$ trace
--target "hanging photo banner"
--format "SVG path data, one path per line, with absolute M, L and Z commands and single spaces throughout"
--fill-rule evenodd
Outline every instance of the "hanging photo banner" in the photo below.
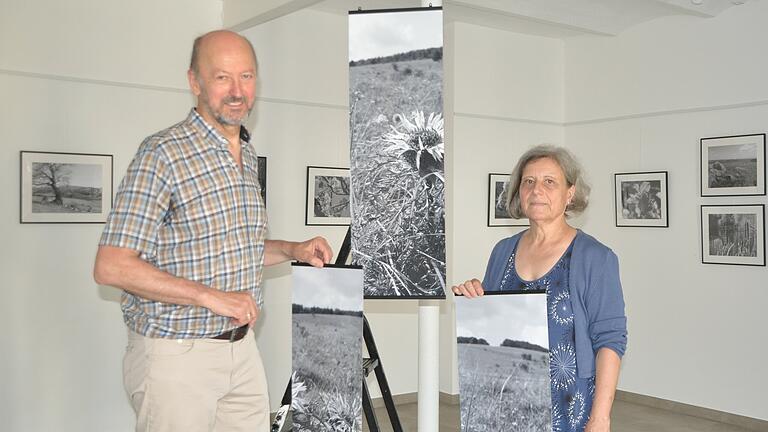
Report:
M 549 349 L 546 293 L 539 291 L 518 291 L 507 293 L 486 292 L 485 296 L 477 298 L 456 296 L 456 316 L 461 428 L 462 432 L 499 431 L 535 431 L 548 432 L 552 430 L 552 410 L 549 359 Z
M 341 431 L 362 432 L 362 369 L 363 297 L 362 292 L 363 272 L 360 267 L 326 265 L 323 269 L 301 264 L 294 264 L 292 273 L 293 285 L 292 326 L 292 360 L 293 364 L 291 406 L 294 431 L 330 432 Z
M 349 18 L 349 54 L 350 100 L 352 249 L 354 262 L 364 267 L 366 298 L 444 298 L 445 282 L 444 158 L 445 152 L 443 136 L 443 15 L 440 7 L 392 10 L 351 12 Z

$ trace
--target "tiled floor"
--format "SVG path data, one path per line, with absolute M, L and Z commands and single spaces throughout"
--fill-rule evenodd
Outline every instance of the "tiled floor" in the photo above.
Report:
M 746 429 L 663 410 L 616 400 L 613 407 L 612 418 L 612 432 L 753 432 Z M 459 424 L 458 405 L 452 405 L 440 404 L 440 432 L 460 432 Z M 404 432 L 417 432 L 417 404 L 398 405 L 398 413 Z M 378 408 L 376 412 L 381 432 L 393 432 L 384 408 Z M 364 430 L 369 430 L 366 424 Z

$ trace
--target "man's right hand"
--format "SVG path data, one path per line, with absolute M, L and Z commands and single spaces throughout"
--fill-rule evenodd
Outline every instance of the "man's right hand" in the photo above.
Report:
M 472 279 L 460 284 L 452 287 L 452 291 L 457 294 L 472 298 L 484 295 L 484 291 L 481 282 L 477 279 Z

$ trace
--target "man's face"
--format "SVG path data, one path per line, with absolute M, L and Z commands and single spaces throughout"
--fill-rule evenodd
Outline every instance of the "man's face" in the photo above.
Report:
M 190 84 L 194 93 L 198 99 L 198 110 L 203 117 L 214 126 L 226 129 L 229 126 L 239 126 L 245 122 L 254 104 L 256 88 L 256 65 L 250 48 L 247 43 L 234 34 L 211 35 L 211 39 L 204 42 L 200 49 L 197 73 L 190 71 Z

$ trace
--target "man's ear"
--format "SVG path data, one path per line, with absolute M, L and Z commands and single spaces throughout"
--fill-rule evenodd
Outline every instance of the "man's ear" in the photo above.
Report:
M 196 97 L 200 95 L 201 91 L 199 82 L 195 73 L 192 69 L 189 69 L 187 74 L 188 76 L 188 80 L 190 88 L 192 92 Z

